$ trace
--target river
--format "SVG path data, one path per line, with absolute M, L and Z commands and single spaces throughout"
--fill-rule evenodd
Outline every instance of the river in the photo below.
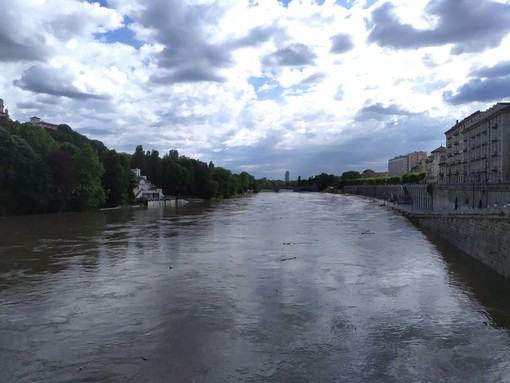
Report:
M 405 218 L 372 200 L 352 196 L 281 192 L 213 203 L 192 204 L 177 208 L 127 209 L 0 219 L 0 382 L 456 382 L 510 382 L 510 282 L 455 250 L 426 237 Z

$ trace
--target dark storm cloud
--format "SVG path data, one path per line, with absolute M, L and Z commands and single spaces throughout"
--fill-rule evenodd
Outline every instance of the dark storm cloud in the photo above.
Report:
M 217 82 L 222 82 L 226 79 L 218 75 L 207 67 L 207 65 L 198 65 L 183 65 L 176 69 L 168 71 L 168 73 L 155 75 L 150 77 L 150 80 L 155 83 L 161 83 L 168 84 L 188 82 L 202 82 L 206 81 Z
M 222 17 L 223 11 L 218 4 L 206 4 L 188 5 L 181 1 L 175 0 L 154 0 L 146 3 L 143 9 L 136 19 L 140 23 L 145 27 L 153 30 L 157 41 L 165 47 L 159 55 L 158 60 L 160 68 L 169 72 L 152 79 L 156 81 L 167 81 L 171 83 L 190 81 L 223 81 L 216 73 L 218 69 L 227 68 L 232 65 L 231 51 L 221 43 L 212 42 L 207 32 L 208 29 L 212 29 L 216 23 Z
M 354 47 L 351 36 L 347 34 L 346 34 L 341 33 L 336 35 L 331 38 L 332 44 L 330 51 L 332 53 L 340 54 L 345 53 L 353 49 Z
M 482 102 L 499 101 L 510 98 L 510 61 L 505 61 L 489 67 L 483 67 L 475 69 L 471 72 L 469 81 L 458 88 L 455 92 L 449 91 L 443 93 L 443 100 L 451 104 L 456 105 L 473 102 Z
M 34 65 L 23 72 L 21 78 L 13 81 L 14 85 L 24 90 L 31 91 L 35 93 L 42 93 L 57 96 L 61 96 L 70 98 L 83 100 L 88 99 L 105 99 L 104 96 L 83 92 L 76 88 L 72 83 L 72 77 L 63 70 L 52 68 L 46 68 L 39 65 Z
M 433 29 L 423 30 L 417 29 L 409 24 L 401 23 L 396 16 L 395 6 L 388 2 L 374 10 L 372 14 L 372 19 L 374 26 L 369 35 L 368 40 L 379 45 L 399 49 L 411 49 L 432 46 L 438 46 L 448 44 L 453 44 L 452 53 L 457 54 L 472 52 L 481 52 L 489 48 L 497 47 L 505 36 L 510 32 L 510 5 L 488 0 L 431 0 L 424 10 L 430 17 L 437 17 L 438 21 L 437 26 Z
M 460 87 L 456 92 L 448 91 L 443 93 L 443 100 L 451 104 L 456 105 L 473 102 L 478 102 L 499 101 L 510 98 L 510 76 L 508 77 L 499 77 L 488 79 L 472 79 L 468 82 Z
M 309 49 L 305 44 L 295 43 L 297 44 L 292 44 L 286 47 L 266 56 L 263 60 L 263 64 L 267 66 L 298 66 L 313 65 L 316 57 L 317 57 L 315 53 L 309 50 Z
M 34 33 L 29 36 L 23 36 L 23 31 L 17 31 L 21 27 L 14 18 L 9 18 L 8 13 L 2 13 L 0 25 L 0 62 L 19 61 L 23 60 L 32 61 L 43 61 L 47 54 L 47 47 L 45 47 L 45 40 L 43 36 L 37 33 Z
M 381 103 L 377 103 L 364 107 L 358 111 L 355 121 L 362 121 L 370 119 L 380 120 L 384 120 L 388 116 L 413 116 L 418 115 L 421 113 L 412 112 L 405 110 L 394 104 L 390 104 L 389 106 L 385 106 Z
M 472 72 L 472 75 L 478 77 L 502 77 L 506 76 L 510 77 L 510 61 L 504 61 L 506 62 L 501 62 L 493 66 L 480 68 Z

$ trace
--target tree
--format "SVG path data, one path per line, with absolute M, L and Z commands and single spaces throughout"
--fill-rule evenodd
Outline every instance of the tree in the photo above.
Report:
M 106 196 L 106 206 L 114 206 L 125 205 L 133 201 L 134 175 L 130 168 L 129 155 L 118 154 L 115 150 L 110 150 L 106 155 L 103 161 L 103 165 L 105 170 L 102 179 L 102 184 L 104 188 Z
M 347 171 L 342 173 L 341 178 L 344 180 L 350 180 L 357 179 L 361 178 L 361 174 L 357 171 Z
M 42 158 L 51 152 L 55 151 L 58 147 L 58 144 L 48 132 L 47 129 L 28 123 L 22 124 L 16 124 L 13 128 L 11 132 L 12 133 L 23 139 L 27 142 L 34 152 Z
M 71 209 L 71 203 L 76 184 L 76 179 L 77 177 L 71 152 L 62 147 L 48 155 L 45 159 L 45 161 L 48 167 L 51 179 L 49 198 L 49 204 L 48 209 L 53 212 L 60 211 L 65 211 Z
M 188 170 L 184 167 L 177 161 L 172 159 L 167 159 L 169 160 L 164 162 L 163 181 L 163 193 L 169 195 L 179 196 L 186 187 L 189 179 L 189 174 Z
M 89 145 L 85 144 L 73 158 L 77 176 L 76 188 L 73 194 L 73 208 L 76 210 L 87 210 L 96 208 L 104 204 L 105 200 L 105 194 L 101 182 L 101 178 L 104 173 L 104 168 L 99 160 L 97 152 Z
M 49 177 L 47 169 L 36 154 L 25 140 L 0 128 L 0 214 L 23 214 L 41 212 L 46 210 L 48 199 L 48 189 Z
M 138 145 L 136 148 L 131 160 L 131 167 L 132 169 L 139 168 L 144 175 L 146 170 L 145 165 L 145 153 L 143 149 L 142 145 Z

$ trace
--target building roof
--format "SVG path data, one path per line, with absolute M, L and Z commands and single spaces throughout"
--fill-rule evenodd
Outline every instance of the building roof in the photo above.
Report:
M 443 146 L 441 144 L 441 146 L 431 151 L 431 153 L 443 153 L 447 151 L 447 149 Z

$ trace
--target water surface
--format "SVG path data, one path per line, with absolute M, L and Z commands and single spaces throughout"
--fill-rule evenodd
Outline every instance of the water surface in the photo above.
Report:
M 371 200 L 351 196 L 289 193 L 281 192 L 210 204 L 199 204 L 181 208 L 116 210 L 99 212 L 7 218 L 0 220 L 0 382 L 9 382 L 337 382 L 510 382 L 510 282 L 451 248 L 430 240 L 401 216 Z

